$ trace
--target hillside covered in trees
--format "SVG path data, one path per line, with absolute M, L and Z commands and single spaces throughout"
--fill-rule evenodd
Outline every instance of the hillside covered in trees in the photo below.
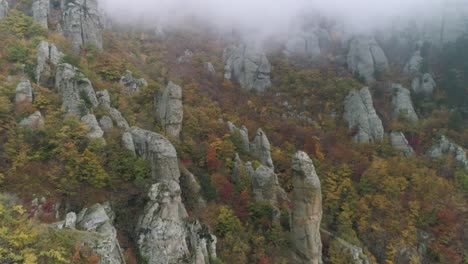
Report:
M 0 263 L 194 263 L 198 264 L 233 263 L 364 263 L 468 263 L 468 159 L 468 26 L 464 26 L 456 37 L 446 40 L 413 28 L 363 34 L 348 32 L 324 17 L 306 17 L 287 39 L 272 36 L 254 44 L 237 32 L 219 32 L 202 21 L 190 16 L 183 25 L 161 28 L 123 24 L 106 16 L 95 0 L 0 0 L 0 221 Z

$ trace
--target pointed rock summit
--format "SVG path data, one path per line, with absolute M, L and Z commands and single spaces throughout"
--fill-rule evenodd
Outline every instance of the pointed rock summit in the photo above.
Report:
M 389 70 L 389 66 L 387 58 L 385 54 L 374 38 L 367 37 L 363 36 L 359 36 L 352 39 L 350 43 L 349 51 L 347 57 L 347 63 L 349 68 L 353 74 L 357 75 L 361 78 L 367 83 L 371 83 L 375 81 L 376 74 L 383 73 Z
M 169 83 L 162 93 L 158 94 L 155 99 L 156 113 L 156 118 L 161 124 L 165 132 L 169 135 L 176 138 L 180 138 L 180 133 L 182 129 L 183 114 L 182 93 L 182 88 L 179 86 L 171 82 Z
M 291 216 L 292 250 L 292 263 L 303 264 L 322 264 L 322 244 L 320 234 L 320 226 L 322 215 L 322 198 L 320 181 L 315 170 L 313 163 L 309 156 L 304 152 L 300 151 L 293 156 L 292 165 L 292 184 L 293 188 L 292 195 L 292 201 L 293 207 Z

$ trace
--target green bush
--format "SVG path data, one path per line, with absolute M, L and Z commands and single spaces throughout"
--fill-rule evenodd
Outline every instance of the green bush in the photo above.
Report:
M 6 51 L 6 58 L 9 62 L 13 62 L 26 63 L 27 60 L 30 52 L 28 48 L 22 43 L 18 41 L 7 46 Z

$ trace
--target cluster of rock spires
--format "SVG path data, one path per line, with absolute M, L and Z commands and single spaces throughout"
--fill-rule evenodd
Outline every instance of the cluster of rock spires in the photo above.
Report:
M 228 80 L 233 80 L 238 82 L 243 89 L 248 91 L 265 92 L 271 85 L 270 74 L 271 70 L 271 66 L 265 54 L 265 53 L 259 51 L 252 47 L 243 44 L 238 46 L 231 46 L 225 49 L 223 55 L 223 60 L 225 64 L 225 69 L 224 78 Z
M 50 85 L 49 80 L 52 76 L 52 68 L 55 68 L 61 61 L 64 55 L 58 50 L 56 46 L 45 41 L 41 41 L 37 48 L 37 52 L 36 63 L 37 63 L 36 70 L 36 75 L 35 75 L 37 83 L 39 84 Z
M 181 191 L 179 183 L 180 174 L 176 150 L 168 140 L 159 134 L 141 129 L 137 127 L 131 127 L 123 136 L 123 141 L 127 142 L 126 147 L 151 163 L 152 177 L 155 182 L 150 189 L 148 196 L 150 200 L 145 207 L 143 215 L 139 218 L 136 230 L 137 243 L 141 255 L 153 264 L 178 263 L 185 261 L 198 264 L 210 263 L 216 259 L 216 237 L 212 235 L 197 222 L 187 222 L 188 215 L 181 198 Z

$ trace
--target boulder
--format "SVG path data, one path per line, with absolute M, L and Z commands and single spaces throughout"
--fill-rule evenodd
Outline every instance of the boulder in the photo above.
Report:
M 71 38 L 73 48 L 76 52 L 80 51 L 81 47 L 88 44 L 93 45 L 99 50 L 103 50 L 102 35 L 103 26 L 101 22 L 101 15 L 98 8 L 98 0 L 77 0 L 75 1 L 70 1 L 66 4 L 64 12 L 62 13 L 61 26 L 63 34 L 67 37 Z
M 0 0 L 0 20 L 7 16 L 9 9 L 9 5 L 7 0 Z
M 270 75 L 271 71 L 271 66 L 265 54 L 265 53 L 244 45 L 237 46 L 239 47 L 232 46 L 225 49 L 223 54 L 223 58 L 225 65 L 225 73 L 224 75 L 225 79 L 237 81 L 244 90 L 250 91 L 263 92 L 267 90 L 271 85 Z
M 390 134 L 390 138 L 391 144 L 394 148 L 401 152 L 407 157 L 411 156 L 415 153 L 413 149 L 409 144 L 405 136 L 402 132 L 391 132 Z
M 374 108 L 371 94 L 368 87 L 365 87 L 358 91 L 354 90 L 349 93 L 345 100 L 345 107 L 344 118 L 348 123 L 349 129 L 352 130 L 357 129 L 356 134 L 354 137 L 357 143 L 370 142 L 374 142 L 382 139 L 384 134 L 384 130 L 381 119 L 378 116 Z
M 270 168 L 274 168 L 273 162 L 271 156 L 271 146 L 269 141 L 266 135 L 263 131 L 262 129 L 258 129 L 256 135 L 254 139 L 250 144 L 250 148 L 249 148 L 252 155 L 260 161 L 260 163 Z
M 81 118 L 81 122 L 85 124 L 88 128 L 87 138 L 94 139 L 103 140 L 104 131 L 101 128 L 94 114 L 87 114 Z
M 232 122 L 228 121 L 228 127 L 231 134 L 238 135 L 241 141 L 242 146 L 240 146 L 245 153 L 248 153 L 250 149 L 250 144 L 248 134 L 248 129 L 244 126 L 240 127 L 242 128 L 237 128 Z
M 169 135 L 176 138 L 180 138 L 180 133 L 182 129 L 183 114 L 182 93 L 182 88 L 179 86 L 171 82 L 170 81 L 166 88 L 161 93 L 157 95 L 155 100 L 156 116 L 157 119 L 161 124 L 165 132 Z
M 113 128 L 113 123 L 112 119 L 108 116 L 104 116 L 99 120 L 99 124 L 103 131 L 108 132 L 112 130 Z
M 406 118 L 412 122 L 416 122 L 419 120 L 412 103 L 410 91 L 406 88 L 399 84 L 392 84 L 392 90 L 393 98 L 392 96 L 393 113 L 393 117 L 396 118 L 402 115 Z
M 98 104 L 95 92 L 90 80 L 85 77 L 84 74 L 75 67 L 69 64 L 65 63 L 58 65 L 56 74 L 55 83 L 57 89 L 62 98 L 62 106 L 66 109 L 69 114 L 84 115 L 88 113 L 90 108 L 95 108 Z
M 76 213 L 72 212 L 71 212 L 66 215 L 66 216 L 64 224 L 64 228 L 66 228 L 75 229 L 76 227 L 77 216 Z
M 292 161 L 292 203 L 293 207 L 291 217 L 292 253 L 292 263 L 322 264 L 322 246 L 320 232 L 320 224 L 322 216 L 322 198 L 320 181 L 317 175 L 312 161 L 306 153 L 302 152 L 297 152 Z
M 51 66 L 55 67 L 59 64 L 64 55 L 58 50 L 56 46 L 45 41 L 41 41 L 37 48 L 37 55 L 36 62 L 37 60 L 36 73 L 36 79 L 37 83 L 41 84 L 45 84 L 53 75 Z
M 420 72 L 423 60 L 420 50 L 416 50 L 413 54 L 411 58 L 409 60 L 405 65 L 403 69 L 403 72 L 407 74 L 417 74 Z
M 25 119 L 24 119 L 19 123 L 21 126 L 33 129 L 40 128 L 44 127 L 45 123 L 41 113 L 38 111 L 37 111 Z
M 444 136 L 441 136 L 438 142 L 427 151 L 426 155 L 431 158 L 438 158 L 443 156 L 444 155 L 450 155 L 454 157 L 460 167 L 468 168 L 468 161 L 467 159 L 465 150 L 460 146 L 452 142 Z
M 48 27 L 49 12 L 50 12 L 49 8 L 50 4 L 50 0 L 34 0 L 32 6 L 32 11 L 33 17 L 36 22 L 42 26 L 47 29 Z
M 158 181 L 174 181 L 178 183 L 180 175 L 179 166 L 176 150 L 169 140 L 159 134 L 141 129 L 137 127 L 132 127 L 127 131 L 131 134 L 136 154 L 142 157 L 150 162 L 151 166 L 153 180 Z
M 146 80 L 142 78 L 138 79 L 135 79 L 133 76 L 132 72 L 127 70 L 124 76 L 121 77 L 120 84 L 126 89 L 131 92 L 139 92 L 140 87 L 147 86 L 148 84 Z
M 425 96 L 428 97 L 432 96 L 433 92 L 436 87 L 436 83 L 432 77 L 432 75 L 428 73 L 424 74 L 414 78 L 412 82 L 411 89 L 414 94 L 420 94 Z
M 126 130 L 127 129 L 130 127 L 127 121 L 120 112 L 115 108 L 110 108 L 109 110 L 109 114 L 112 119 L 116 124 L 118 128 Z
M 33 101 L 33 89 L 29 80 L 25 79 L 22 79 L 16 88 L 15 103 L 16 104 L 20 104 L 24 103 L 31 104 Z
M 375 81 L 375 74 L 383 73 L 389 70 L 389 66 L 387 58 L 385 54 L 378 44 L 374 38 L 366 37 L 362 36 L 358 36 L 353 38 L 350 42 L 349 51 L 347 57 L 347 63 L 349 68 L 353 74 L 357 75 L 361 78 L 367 83 L 371 83 Z

